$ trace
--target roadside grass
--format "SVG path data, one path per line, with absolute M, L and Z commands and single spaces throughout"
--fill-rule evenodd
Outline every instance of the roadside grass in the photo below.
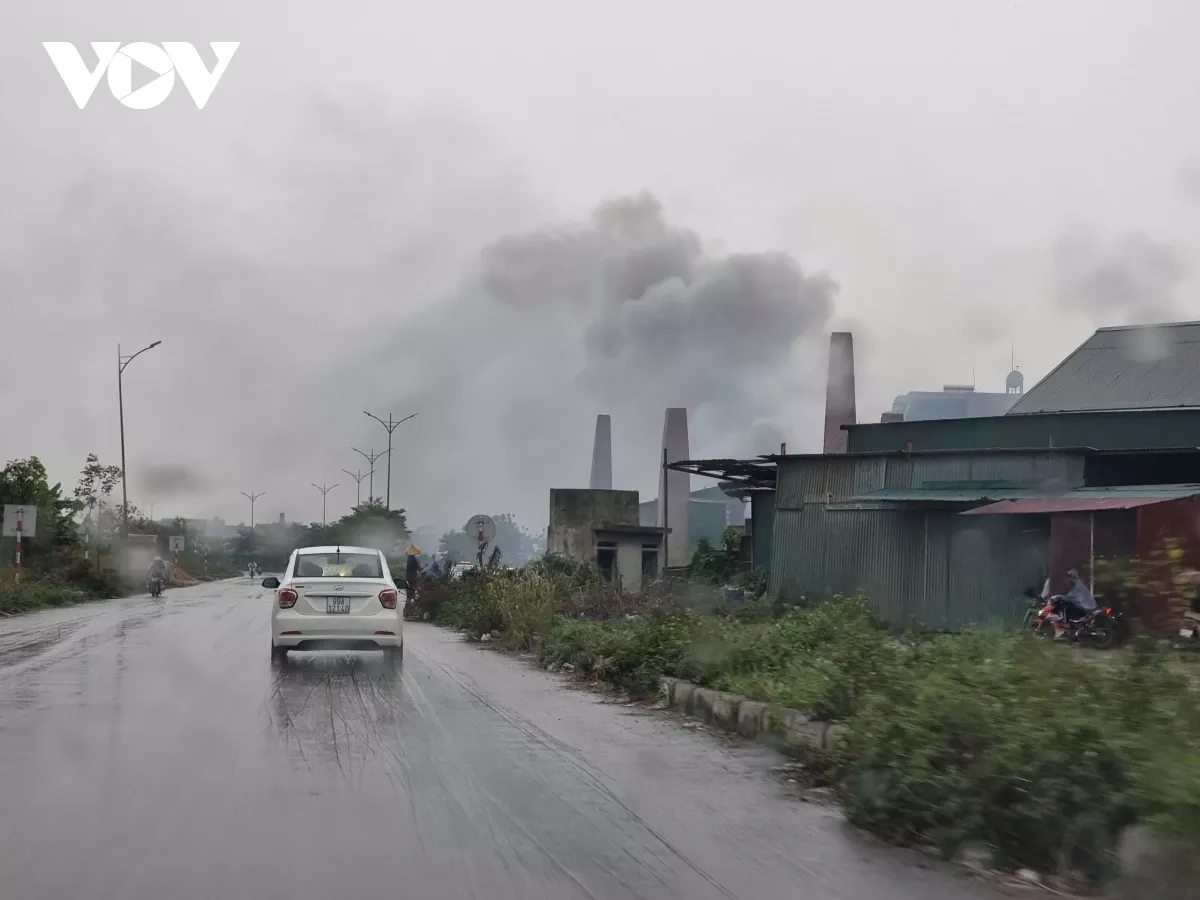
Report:
M 433 620 L 477 640 L 487 633 L 515 649 L 537 648 L 543 665 L 572 668 L 579 677 L 602 681 L 642 698 L 657 693 L 660 677 L 671 676 L 844 723 L 848 733 L 837 750 L 812 761 L 836 786 L 848 820 L 895 843 L 931 845 L 949 859 L 969 847 L 982 848 L 999 867 L 1030 867 L 1042 872 L 1081 873 L 1098 882 L 1113 875 L 1122 830 L 1139 821 L 1195 845 L 1200 835 L 1200 697 L 1169 651 L 1149 640 L 1136 642 L 1120 661 L 1098 667 L 1078 654 L 1023 634 L 991 630 L 952 635 L 891 632 L 876 620 L 865 597 L 849 597 L 789 607 L 761 602 L 701 613 L 669 588 L 636 599 L 614 592 L 590 572 L 558 563 L 542 563 L 511 575 L 490 575 L 426 584 L 422 602 Z
M 113 573 L 74 573 L 72 577 L 32 570 L 24 573 L 18 589 L 12 572 L 0 573 L 0 612 L 11 615 L 47 608 L 67 606 L 95 600 L 110 599 L 122 595 L 122 587 Z

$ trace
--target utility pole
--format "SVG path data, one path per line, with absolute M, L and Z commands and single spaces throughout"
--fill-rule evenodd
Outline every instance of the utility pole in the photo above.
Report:
M 365 474 L 358 472 L 351 472 L 346 469 L 342 469 L 343 472 L 349 475 L 356 481 L 357 491 L 357 506 L 361 506 L 361 481 L 365 478 L 367 478 L 370 473 Z
M 326 497 L 329 492 L 339 485 L 335 484 L 330 486 L 312 484 L 313 486 L 322 493 L 322 502 L 323 506 L 322 523 L 323 527 L 327 524 L 326 511 Z
M 251 493 L 241 492 L 243 496 L 247 497 L 250 501 L 251 507 L 251 532 L 254 533 L 255 521 L 255 501 L 267 492 Z
M 131 355 L 126 356 L 121 353 L 120 343 L 118 346 L 118 390 L 121 456 L 122 488 L 123 507 L 122 512 L 122 535 L 127 538 L 129 533 L 126 462 L 125 435 L 123 413 L 123 372 L 130 362 L 139 355 L 160 345 L 162 341 L 156 341 Z
M 386 509 L 390 512 L 390 481 L 392 462 L 391 452 L 392 448 L 392 436 L 394 431 L 398 425 L 415 417 L 417 413 L 411 414 L 402 419 L 395 421 L 389 412 L 387 423 L 377 416 L 364 410 L 364 414 L 378 422 L 387 430 L 388 436 L 388 463 Z
M 369 492 L 368 501 L 372 503 L 375 497 L 373 491 L 373 477 L 375 469 L 374 465 L 377 459 L 389 454 L 390 450 L 377 454 L 372 448 L 369 454 L 352 447 L 351 449 L 365 458 L 370 466 L 369 475 Z

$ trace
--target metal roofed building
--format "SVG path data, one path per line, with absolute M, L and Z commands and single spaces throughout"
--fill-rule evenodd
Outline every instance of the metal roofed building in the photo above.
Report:
M 1005 415 L 1022 395 L 1015 393 L 996 393 L 976 391 L 972 385 L 945 385 L 942 391 L 911 391 L 895 398 L 890 413 L 885 413 L 883 421 L 910 421 L 972 418 Z
M 1021 415 L 1045 413 L 1200 408 L 1200 321 L 1100 328 L 1014 404 L 1007 415 Z
M 1094 484 L 1088 478 L 1122 475 L 1104 466 L 1125 456 L 1083 448 L 916 452 L 894 451 L 837 455 L 779 455 L 753 460 L 711 460 L 676 463 L 690 472 L 722 479 L 722 489 L 751 496 L 755 565 L 769 568 L 771 595 L 789 597 L 865 592 L 884 620 L 899 626 L 915 619 L 928 627 L 953 629 L 979 623 L 1016 624 L 1025 611 L 1024 589 L 1040 586 L 1048 573 L 1056 590 L 1065 589 L 1065 574 L 1072 567 L 1091 579 L 1097 558 L 1147 556 L 1165 534 L 1184 536 L 1188 558 L 1200 557 L 1200 483 Z M 1143 597 L 1141 615 L 1152 622 L 1166 610 L 1159 597 Z M 1178 454 L 1184 471 L 1200 472 L 1200 450 Z
M 889 421 L 848 426 L 847 447 L 850 453 L 891 450 L 1009 449 L 1083 446 L 1100 450 L 1152 450 L 1200 447 L 1200 322 L 1101 328 L 1027 392 L 1023 394 L 1006 414 L 963 419 Z

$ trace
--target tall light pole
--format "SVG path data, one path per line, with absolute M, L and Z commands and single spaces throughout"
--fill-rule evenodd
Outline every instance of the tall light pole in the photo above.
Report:
M 253 533 L 255 525 L 255 501 L 267 492 L 251 493 L 241 492 L 243 496 L 247 497 L 250 501 L 251 507 L 251 532 Z
M 370 473 L 352 472 L 346 469 L 341 470 L 355 480 L 357 488 L 357 499 L 356 506 L 361 506 L 361 483 L 364 478 L 367 478 Z
M 329 492 L 339 485 L 336 484 L 329 486 L 312 483 L 313 486 L 322 493 L 323 513 L 322 523 L 323 527 L 327 524 L 326 519 L 326 497 Z
M 370 466 L 369 475 L 369 502 L 373 502 L 374 498 L 373 489 L 373 485 L 374 465 L 377 459 L 389 454 L 391 450 L 376 454 L 372 448 L 370 454 L 364 452 L 352 447 L 351 449 L 365 458 Z
M 118 386 L 121 456 L 122 488 L 123 507 L 122 512 L 122 533 L 125 538 L 129 534 L 126 462 L 125 438 L 123 414 L 123 372 L 130 362 L 139 355 L 160 345 L 162 341 L 156 341 L 134 354 L 126 356 L 121 353 L 120 343 L 118 345 Z
M 388 436 L 388 463 L 386 508 L 390 512 L 390 480 L 392 459 L 391 455 L 392 445 L 392 436 L 394 431 L 398 425 L 416 416 L 416 412 L 397 421 L 393 421 L 392 414 L 389 413 L 387 422 L 385 422 L 377 416 L 364 410 L 364 413 L 382 425 L 387 430 Z

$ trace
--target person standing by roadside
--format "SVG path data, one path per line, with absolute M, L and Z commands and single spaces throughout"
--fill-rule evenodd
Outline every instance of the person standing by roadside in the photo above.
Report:
M 405 617 L 412 617 L 416 614 L 419 584 L 422 573 L 420 559 L 421 549 L 414 544 L 410 544 L 407 549 L 406 570 L 406 583 L 407 599 L 404 612 Z

